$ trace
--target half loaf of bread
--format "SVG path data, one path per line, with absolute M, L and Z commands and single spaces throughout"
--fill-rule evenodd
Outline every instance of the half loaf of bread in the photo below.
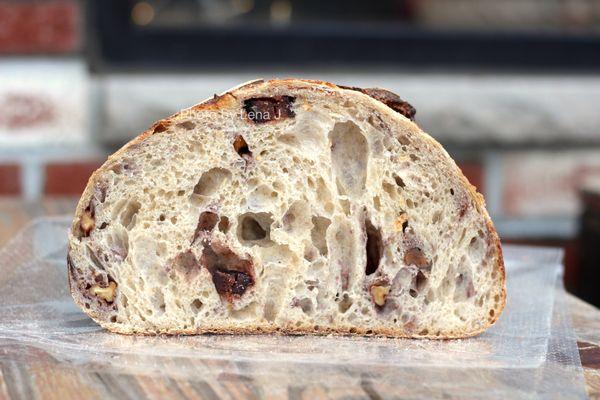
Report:
M 251 82 L 160 121 L 113 155 L 93 174 L 80 200 L 69 237 L 68 272 L 73 300 L 102 327 L 120 333 L 168 334 L 281 332 L 286 333 L 350 333 L 422 338 L 460 338 L 480 333 L 496 321 L 505 305 L 505 275 L 499 239 L 484 206 L 484 201 L 439 143 L 425 133 L 412 121 L 415 110 L 390 91 L 338 86 L 324 82 L 291 79 Z

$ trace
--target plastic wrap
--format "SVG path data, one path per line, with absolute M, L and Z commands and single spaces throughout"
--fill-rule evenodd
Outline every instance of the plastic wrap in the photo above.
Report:
M 505 246 L 508 299 L 506 308 L 496 325 L 476 338 L 440 341 L 330 336 L 216 335 L 142 337 L 118 335 L 104 331 L 79 310 L 68 293 L 66 274 L 66 232 L 71 220 L 67 218 L 47 218 L 36 220 L 25 228 L 0 252 L 0 343 L 18 343 L 26 350 L 10 357 L 36 357 L 40 350 L 68 366 L 98 370 L 189 379 L 212 376 L 216 379 L 224 374 L 248 376 L 272 393 L 300 385 L 318 385 L 329 388 L 373 382 L 405 397 L 438 396 L 442 393 L 454 396 L 482 398 L 546 394 L 551 397 L 570 398 L 585 397 L 582 372 L 575 340 L 563 302 L 564 291 L 560 282 L 562 253 L 558 250 Z

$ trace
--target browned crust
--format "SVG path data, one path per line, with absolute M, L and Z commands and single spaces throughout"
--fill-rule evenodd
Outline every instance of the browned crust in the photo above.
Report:
M 452 162 L 462 184 L 466 187 L 469 194 L 482 211 L 497 254 L 497 261 L 495 267 L 501 274 L 502 287 L 500 295 L 500 300 L 493 316 L 488 319 L 487 323 L 478 330 L 470 332 L 446 332 L 443 336 L 429 335 L 408 334 L 401 329 L 368 329 L 357 327 L 342 327 L 334 329 L 328 328 L 321 328 L 317 331 L 309 327 L 278 327 L 274 326 L 246 328 L 232 327 L 223 327 L 212 329 L 160 329 L 153 331 L 139 331 L 135 329 L 126 329 L 121 325 L 104 321 L 98 313 L 90 309 L 86 309 L 80 300 L 81 296 L 75 292 L 71 280 L 70 271 L 68 275 L 70 290 L 76 304 L 96 322 L 104 328 L 116 333 L 152 335 L 159 334 L 199 334 L 203 333 L 246 334 L 271 333 L 301 335 L 306 334 L 325 335 L 329 334 L 350 335 L 380 336 L 406 338 L 441 339 L 454 339 L 475 336 L 486 330 L 497 321 L 506 303 L 506 276 L 500 240 L 492 221 L 485 208 L 485 200 L 470 183 L 442 146 L 432 137 L 421 131 L 425 141 L 442 151 Z M 295 89 L 308 88 L 314 90 L 349 90 L 359 93 L 375 103 L 386 104 L 367 94 L 363 90 L 355 87 L 349 88 L 323 81 L 289 78 L 265 81 L 260 79 L 243 84 L 220 95 L 216 95 L 192 107 L 191 110 L 218 110 L 237 100 L 238 96 L 242 96 L 244 92 L 262 85 L 266 88 L 275 85 L 287 86 Z M 155 123 L 151 127 L 129 142 L 116 152 L 97 170 L 91 176 L 76 208 L 74 225 L 84 210 L 91 197 L 93 188 L 100 174 L 107 166 L 130 148 L 140 144 L 149 136 L 166 132 L 173 123 L 185 110 L 181 111 Z M 399 115 L 386 105 L 392 114 Z
M 275 334 L 282 335 L 306 335 L 323 336 L 327 335 L 344 336 L 351 336 L 356 335 L 372 337 L 402 338 L 409 339 L 430 339 L 435 340 L 458 339 L 476 336 L 490 327 L 488 326 L 484 327 L 479 330 L 471 332 L 458 332 L 448 333 L 442 336 L 430 335 L 407 334 L 402 329 L 379 329 L 356 327 L 340 327 L 335 329 L 331 328 L 320 327 L 316 330 L 309 327 L 279 327 L 272 325 L 252 327 L 240 327 L 228 326 L 212 329 L 167 329 L 147 330 L 125 329 L 120 325 L 115 323 L 111 323 L 97 322 L 104 328 L 112 332 L 127 335 L 141 335 L 145 336 L 162 335 L 185 335 L 208 334 L 239 335 Z

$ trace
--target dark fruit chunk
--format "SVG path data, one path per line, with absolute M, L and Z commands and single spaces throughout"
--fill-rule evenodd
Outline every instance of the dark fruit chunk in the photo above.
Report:
M 197 226 L 194 235 L 192 243 L 196 241 L 203 233 L 208 233 L 212 231 L 219 221 L 219 217 L 215 212 L 205 211 L 200 214 Z
M 238 135 L 237 135 L 234 140 L 233 145 L 234 148 L 237 153 L 243 158 L 251 158 L 252 156 L 252 152 L 251 152 L 247 143 L 243 137 L 244 136 Z
M 210 273 L 216 289 L 220 296 L 230 302 L 243 295 L 250 286 L 254 285 L 253 264 L 251 260 L 242 258 L 236 254 L 227 247 L 217 242 L 213 242 L 205 241 L 201 260 Z
M 252 98 L 244 101 L 244 109 L 249 119 L 256 123 L 265 123 L 271 121 L 295 117 L 295 114 L 292 108 L 295 98 L 290 96 L 277 96 L 273 97 L 268 97 Z
M 413 121 L 416 114 L 416 109 L 409 103 L 403 100 L 397 95 L 394 93 L 384 89 L 374 88 L 368 88 L 364 89 L 355 87 L 339 86 L 344 89 L 359 91 L 385 104 L 392 109 Z
M 252 278 L 248 275 L 242 272 L 222 270 L 216 270 L 213 274 L 213 281 L 219 294 L 225 294 L 230 293 L 233 295 L 241 296 L 253 282 Z
M 427 258 L 422 250 L 418 246 L 413 248 L 409 249 L 405 252 L 404 257 L 404 263 L 407 265 L 414 265 L 421 269 L 431 269 L 431 264 Z

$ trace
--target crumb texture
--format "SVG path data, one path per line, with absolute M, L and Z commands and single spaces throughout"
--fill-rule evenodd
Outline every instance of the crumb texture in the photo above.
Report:
M 363 92 L 318 83 L 288 80 L 255 83 L 180 113 L 155 125 L 153 129 L 112 156 L 93 176 L 82 197 L 71 230 L 68 263 L 71 291 L 76 302 L 101 325 L 116 332 L 137 333 L 261 332 L 266 331 L 318 333 L 336 332 L 414 337 L 462 337 L 478 333 L 496 321 L 504 305 L 504 272 L 498 239 L 480 198 L 441 146 L 409 120 Z

